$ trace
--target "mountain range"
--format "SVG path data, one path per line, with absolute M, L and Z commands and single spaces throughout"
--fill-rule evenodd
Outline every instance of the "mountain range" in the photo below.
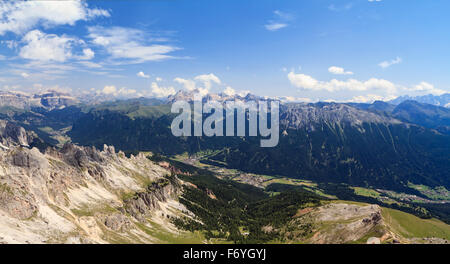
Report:
M 411 100 L 416 101 L 420 103 L 432 104 L 433 105 L 445 107 L 450 108 L 450 93 L 445 93 L 447 94 L 437 95 L 432 95 L 432 94 L 420 96 L 410 97 L 412 96 L 401 96 L 396 98 L 396 99 L 389 101 L 389 103 L 396 105 L 408 100 Z
M 5 92 L 0 99 L 0 148 L 2 168 L 0 203 L 0 223 L 5 231 L 0 236 L 0 242 L 41 242 L 114 243 L 123 242 L 154 243 L 186 241 L 200 243 L 207 240 L 262 243 L 270 241 L 324 243 L 364 242 L 373 236 L 382 241 L 411 243 L 423 235 L 401 233 L 393 215 L 406 212 L 424 218 L 437 218 L 450 223 L 450 137 L 449 108 L 408 100 L 395 104 L 378 101 L 371 104 L 341 103 L 280 103 L 280 143 L 274 148 L 259 148 L 259 137 L 174 137 L 169 128 L 174 115 L 170 112 L 171 102 L 182 99 L 192 101 L 193 92 L 180 92 L 165 100 L 144 98 L 90 103 L 63 93 L 53 91 L 36 95 Z M 253 95 L 210 94 L 204 100 L 229 101 L 269 100 Z M 437 233 L 427 233 L 437 241 L 450 238 L 445 233 L 448 226 L 441 222 L 422 222 Z M 331 215 L 341 215 L 332 229 L 322 230 Z M 416 218 L 409 214 L 402 217 L 414 222 L 435 221 Z M 348 207 L 356 213 L 348 224 Z M 348 200 L 364 204 L 351 205 Z M 347 200 L 336 204 L 336 199 Z

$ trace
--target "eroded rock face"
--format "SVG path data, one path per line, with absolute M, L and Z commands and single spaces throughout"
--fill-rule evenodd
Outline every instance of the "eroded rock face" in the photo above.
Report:
M 9 106 L 20 109 L 25 109 L 27 110 L 36 107 L 44 108 L 50 110 L 58 108 L 63 108 L 67 106 L 73 105 L 78 103 L 78 100 L 74 97 L 70 96 L 70 94 L 52 90 L 43 93 L 37 94 L 29 94 L 21 92 L 0 91 L 0 106 Z
M 10 187 L 6 184 L 3 184 L 0 188 L 0 209 L 4 210 L 10 215 L 21 220 L 29 219 L 37 213 L 37 207 L 35 199 L 30 194 L 22 193 L 18 192 Z
M 24 128 L 17 125 L 13 123 L 8 121 L 0 120 L 0 140 L 2 141 L 3 145 L 9 147 L 17 145 L 22 146 L 29 146 L 30 139 L 32 136 L 26 132 Z
M 152 211 L 159 208 L 159 202 L 164 202 L 171 198 L 175 198 L 180 194 L 182 189 L 181 184 L 177 178 L 173 176 L 169 176 L 165 178 L 160 179 L 153 183 L 148 186 L 145 192 L 141 192 L 136 194 L 136 196 L 125 201 L 125 208 L 126 212 L 133 216 L 138 220 L 143 221 L 148 214 Z
M 303 103 L 301 104 L 284 105 L 280 115 L 280 126 L 290 129 L 306 128 L 313 131 L 323 123 L 330 124 L 340 123 L 341 124 L 348 124 L 352 126 L 359 126 L 364 123 L 398 124 L 402 122 L 392 118 L 386 117 L 352 107 L 344 104 L 332 103 L 308 104 Z
M 123 194 L 135 194 L 136 200 L 129 203 L 130 212 L 138 217 L 151 215 L 153 211 L 165 206 L 164 202 L 177 195 L 181 188 L 177 178 L 165 178 L 171 172 L 155 164 L 143 154 L 128 158 L 122 153 L 116 154 L 114 147 L 106 146 L 101 151 L 93 147 L 81 147 L 68 143 L 61 149 L 51 147 L 42 152 L 35 148 L 26 147 L 27 133 L 23 128 L 0 121 L 0 138 L 4 143 L 0 149 L 0 243 L 24 243 L 28 241 L 34 243 L 45 243 L 45 241 L 55 241 L 59 243 L 72 242 L 107 243 L 111 236 L 106 235 L 104 230 L 118 234 L 132 234 L 127 238 L 122 236 L 121 241 L 132 242 L 138 233 L 140 241 L 152 241 L 152 237 L 144 232 L 139 231 L 132 216 L 117 209 L 124 208 Z
M 105 226 L 115 231 L 122 231 L 126 230 L 130 228 L 132 223 L 131 222 L 126 216 L 117 213 L 112 215 L 106 216 L 104 222 Z
M 390 235 L 385 227 L 381 212 L 381 208 L 377 205 L 362 205 L 339 203 L 330 203 L 300 215 L 303 224 L 306 222 L 314 223 L 315 227 L 309 242 L 323 244 L 348 243 L 360 239 L 370 232 L 379 235 L 378 240 L 384 240 L 389 239 Z

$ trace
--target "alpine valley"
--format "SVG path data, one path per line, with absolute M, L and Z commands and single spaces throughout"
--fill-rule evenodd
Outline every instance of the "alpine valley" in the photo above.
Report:
M 280 138 L 278 146 L 271 148 L 260 148 L 260 137 L 174 137 L 169 129 L 175 114 L 171 114 L 171 104 L 177 100 L 192 101 L 194 92 L 181 91 L 163 100 L 152 98 L 113 100 L 91 97 L 78 97 L 55 91 L 33 94 L 4 91 L 0 93 L 0 243 L 370 243 L 448 243 L 450 238 L 450 123 L 449 94 L 416 98 L 402 97 L 390 102 L 376 101 L 370 104 L 344 103 L 280 103 Z M 203 100 L 230 101 L 268 100 L 251 94 L 243 95 L 208 94 Z

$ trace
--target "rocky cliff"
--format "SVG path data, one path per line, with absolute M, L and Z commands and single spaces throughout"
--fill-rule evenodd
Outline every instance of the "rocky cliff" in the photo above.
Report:
M 21 92 L 7 91 L 0 91 L 0 107 L 11 107 L 19 109 L 23 109 L 28 110 L 35 107 L 43 108 L 48 110 L 65 108 L 64 107 L 77 104 L 79 100 L 67 93 L 56 91 L 51 90 L 42 93 L 34 94 L 29 94 Z
M 127 158 L 123 152 L 116 153 L 113 147 L 105 145 L 102 151 L 92 147 L 81 147 L 68 143 L 61 149 L 49 148 L 44 152 L 29 147 L 29 136 L 24 129 L 9 123 L 0 123 L 0 135 L 3 146 L 0 150 L 0 243 L 101 243 L 114 242 L 141 243 L 162 242 L 147 232 L 150 227 L 149 220 L 160 223 L 169 232 L 177 232 L 164 217 L 184 209 L 176 200 L 183 184 L 166 169 L 153 163 L 143 154 Z

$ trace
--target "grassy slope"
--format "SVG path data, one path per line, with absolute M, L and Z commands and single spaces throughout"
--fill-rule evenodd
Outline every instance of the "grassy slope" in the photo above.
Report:
M 418 237 L 422 238 L 433 237 L 441 238 L 445 239 L 450 240 L 450 226 L 439 220 L 435 219 L 422 219 L 413 215 L 393 209 L 383 208 L 382 213 L 387 225 L 389 225 L 394 231 L 407 238 Z

